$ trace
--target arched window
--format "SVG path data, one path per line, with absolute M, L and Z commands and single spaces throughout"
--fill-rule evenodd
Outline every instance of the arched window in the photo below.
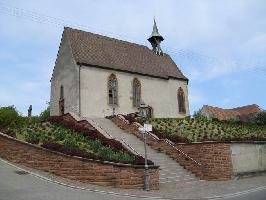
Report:
M 179 113 L 184 113 L 186 112 L 185 107 L 185 97 L 183 89 L 180 87 L 178 90 L 177 99 L 178 97 L 178 107 Z
M 117 95 L 118 97 L 117 93 L 118 95 L 117 84 L 118 84 L 116 76 L 113 74 L 111 74 L 108 79 L 108 97 L 109 97 L 108 101 L 110 105 L 116 105 L 118 104 L 118 100 Z
M 64 89 L 63 85 L 61 85 L 60 90 L 60 100 L 64 99 Z
M 133 86 L 132 90 L 133 88 L 133 105 L 134 107 L 138 107 L 140 106 L 141 96 L 141 86 L 140 81 L 136 78 L 134 78 L 133 81 L 132 88 Z

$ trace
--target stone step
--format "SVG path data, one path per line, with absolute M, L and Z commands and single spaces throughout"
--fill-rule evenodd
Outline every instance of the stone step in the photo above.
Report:
M 159 182 L 163 184 L 164 183 L 166 183 L 181 182 L 182 181 L 183 182 L 194 181 L 197 179 L 193 178 L 186 178 L 184 179 L 167 180 L 163 180 Z
M 147 146 L 148 158 L 149 159 L 153 161 L 156 165 L 160 166 L 160 184 L 174 183 L 181 182 L 187 183 L 188 182 L 194 182 L 198 180 L 195 176 L 195 175 L 185 169 L 170 157 L 164 153 L 156 151 L 149 146 Z M 144 145 L 143 141 L 134 135 L 126 132 L 121 129 L 118 127 L 110 120 L 102 118 L 94 118 L 93 121 L 95 122 L 104 130 L 110 135 L 114 138 L 118 139 L 122 139 L 133 148 L 141 155 L 144 155 Z
M 160 180 L 163 181 L 174 180 L 187 179 L 192 180 L 193 179 L 197 179 L 194 177 L 192 177 L 188 175 L 182 175 L 184 176 L 179 175 L 181 176 L 174 176 L 160 177 Z

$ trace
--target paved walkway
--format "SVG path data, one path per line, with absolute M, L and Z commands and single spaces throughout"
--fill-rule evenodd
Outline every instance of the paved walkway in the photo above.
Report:
M 185 184 L 193 182 L 199 182 L 198 178 L 190 172 L 186 170 L 170 157 L 164 153 L 160 153 L 151 148 L 152 147 L 147 146 L 148 158 L 153 161 L 156 165 L 160 166 L 160 183 L 161 187 L 170 187 L 168 186 L 175 187 L 174 184 L 181 182 Z M 110 135 L 114 138 L 122 139 L 128 144 L 132 147 L 140 154 L 144 157 L 144 143 L 138 138 L 135 135 L 127 133 L 115 125 L 111 120 L 103 118 L 94 118 L 93 121 L 95 122 Z

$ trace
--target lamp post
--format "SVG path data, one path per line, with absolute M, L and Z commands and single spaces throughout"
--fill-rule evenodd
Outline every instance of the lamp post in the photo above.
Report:
M 146 135 L 146 131 L 143 125 L 143 131 L 144 147 L 145 162 L 144 171 L 144 190 L 148 191 L 149 189 L 149 174 L 148 170 L 147 155 L 147 150 Z M 139 109 L 139 116 L 141 117 L 141 121 L 143 124 L 145 120 L 148 116 L 148 111 L 149 107 L 144 103 L 141 103 Z

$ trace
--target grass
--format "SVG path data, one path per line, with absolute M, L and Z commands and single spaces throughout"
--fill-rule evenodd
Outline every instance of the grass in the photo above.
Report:
M 237 140 L 235 141 L 252 140 L 266 140 L 266 126 L 246 125 L 233 123 L 229 123 L 200 119 L 183 119 L 169 118 L 167 119 L 153 118 L 148 120 L 148 123 L 152 124 L 155 130 L 155 132 L 159 132 L 164 135 L 165 138 L 173 139 L 174 138 L 183 138 L 189 142 L 215 141 L 230 141 Z
M 109 146 L 105 146 L 98 140 L 92 140 L 76 132 L 66 128 L 60 126 L 47 123 L 43 125 L 40 123 L 33 123 L 31 124 L 27 123 L 22 125 L 13 127 L 12 129 L 16 134 L 17 139 L 35 144 L 36 145 L 40 146 L 46 142 L 50 141 L 55 143 L 60 144 L 68 148 L 77 148 L 85 151 L 99 156 L 105 158 L 109 160 L 122 161 L 133 161 L 134 157 L 125 152 L 121 151 L 116 151 Z

